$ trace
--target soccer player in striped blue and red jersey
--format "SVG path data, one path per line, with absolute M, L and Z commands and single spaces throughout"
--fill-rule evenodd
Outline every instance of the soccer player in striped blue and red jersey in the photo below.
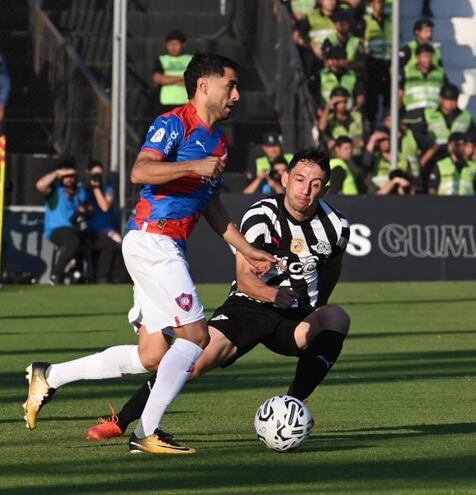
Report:
M 237 87 L 237 65 L 232 60 L 218 55 L 197 53 L 190 62 L 184 74 L 189 103 L 157 118 L 150 130 L 131 172 L 132 183 L 142 184 L 141 197 L 123 242 L 124 261 L 134 283 L 134 306 L 129 312 L 129 320 L 139 334 L 139 345 L 114 346 L 102 352 L 65 363 L 54 364 L 35 362 L 28 367 L 29 392 L 24 407 L 28 429 L 36 428 L 38 412 L 59 386 L 79 380 L 111 378 L 157 370 L 156 380 L 138 425 L 130 439 L 129 446 L 131 452 L 190 454 L 196 450 L 181 445 L 160 429 L 160 422 L 168 406 L 177 396 L 190 375 L 190 371 L 210 340 L 203 308 L 190 275 L 184 253 L 186 241 L 202 214 L 214 230 L 233 246 L 252 264 L 278 261 L 273 255 L 252 246 L 232 223 L 217 194 L 221 185 L 227 157 L 225 136 L 214 124 L 228 117 L 239 98 Z M 170 337 L 176 338 L 169 348 Z

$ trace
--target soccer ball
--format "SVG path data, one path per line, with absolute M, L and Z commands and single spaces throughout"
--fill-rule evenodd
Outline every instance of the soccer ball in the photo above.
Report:
M 300 447 L 308 437 L 314 422 L 312 415 L 308 408 L 302 401 L 290 396 L 285 395 L 283 396 L 274 396 L 263 403 L 256 412 L 254 424 L 258 438 L 269 448 L 278 451 L 285 451 Z

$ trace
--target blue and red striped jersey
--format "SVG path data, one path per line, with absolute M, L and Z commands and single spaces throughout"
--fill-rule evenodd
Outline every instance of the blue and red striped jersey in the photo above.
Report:
M 223 184 L 223 178 L 212 179 L 194 174 L 188 175 L 161 185 L 143 185 L 140 194 L 140 200 L 136 206 L 136 213 L 129 223 L 128 230 L 143 230 L 145 221 L 147 231 L 167 235 L 176 240 L 185 248 L 185 243 L 198 220 L 207 207 L 214 194 Z M 150 127 L 142 150 L 156 154 L 168 162 L 177 162 L 202 159 L 211 156 L 223 157 L 226 153 L 226 137 L 220 129 L 214 127 L 210 128 L 200 119 L 193 105 L 189 103 L 158 117 Z

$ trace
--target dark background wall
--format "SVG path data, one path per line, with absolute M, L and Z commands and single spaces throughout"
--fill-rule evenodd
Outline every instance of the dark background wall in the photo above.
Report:
M 476 217 L 474 209 L 474 198 L 454 197 L 445 198 L 416 196 L 412 197 L 346 197 L 337 196 L 328 198 L 329 202 L 339 209 L 351 222 L 351 240 L 346 254 L 342 281 L 440 280 L 467 280 L 476 279 Z M 46 280 L 52 255 L 52 245 L 42 236 L 43 218 L 41 211 L 26 211 L 18 207 L 18 211 L 9 211 L 6 216 L 6 231 L 4 269 L 21 268 L 31 271 L 38 279 Z M 190 240 L 187 254 L 194 279 L 197 283 L 212 282 L 230 282 L 234 276 L 234 259 L 230 248 L 201 220 Z M 241 217 L 247 207 L 260 197 L 240 194 L 224 194 L 223 200 L 235 222 L 239 223 Z

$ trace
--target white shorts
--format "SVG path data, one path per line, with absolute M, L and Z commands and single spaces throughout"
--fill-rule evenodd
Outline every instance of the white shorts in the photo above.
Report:
M 129 321 L 137 331 L 142 324 L 147 328 L 148 333 L 161 332 L 173 335 L 173 328 L 198 321 L 205 318 L 204 310 L 189 272 L 189 266 L 180 247 L 169 237 L 158 234 L 139 231 L 129 231 L 124 238 L 122 248 L 125 263 L 128 271 L 134 283 L 134 306 L 129 312 Z

